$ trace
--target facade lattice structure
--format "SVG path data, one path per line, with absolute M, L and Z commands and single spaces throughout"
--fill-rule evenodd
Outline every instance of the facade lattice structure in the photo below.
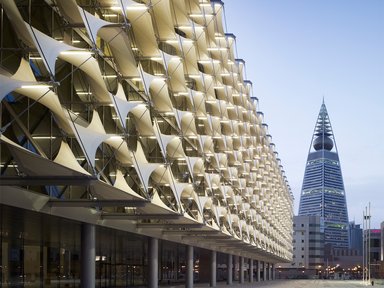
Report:
M 277 261 L 289 261 L 292 256 L 292 195 L 262 113 L 258 111 L 258 101 L 252 94 L 252 83 L 245 79 L 245 62 L 235 56 L 235 36 L 223 30 L 223 2 L 194 0 L 96 0 L 47 0 L 25 1 L 3 0 L 1 6 L 0 98 L 1 102 L 1 203 L 112 227 L 137 233 L 224 251 Z M 174 237 L 172 232 L 190 231 L 190 237 Z M 68 209 L 47 209 L 47 203 L 53 207 L 68 205 Z M 216 238 L 205 235 L 215 231 Z M 220 245 L 220 239 L 226 239 L 225 245 Z M 114 222 L 113 216 L 121 217 Z

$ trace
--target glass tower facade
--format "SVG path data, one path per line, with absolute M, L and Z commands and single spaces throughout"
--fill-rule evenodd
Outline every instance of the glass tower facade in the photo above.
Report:
M 299 210 L 299 216 L 320 216 L 324 218 L 325 230 L 325 244 L 330 244 L 336 248 L 348 248 L 349 244 L 348 223 L 348 216 L 345 192 L 343 180 L 337 148 L 332 128 L 326 107 L 323 101 L 315 127 L 311 142 L 302 186 Z

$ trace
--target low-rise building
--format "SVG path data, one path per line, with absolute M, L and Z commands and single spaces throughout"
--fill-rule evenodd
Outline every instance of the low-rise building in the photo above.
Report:
M 384 220 L 381 224 L 380 228 L 381 232 L 381 251 L 380 260 L 383 261 L 384 261 Z
M 372 229 L 368 230 L 368 229 L 364 231 L 364 239 L 363 241 L 366 248 L 369 253 L 367 254 L 368 260 L 367 258 L 366 263 L 369 263 L 370 272 L 370 276 L 374 278 L 379 278 L 380 270 L 381 246 L 381 238 L 382 230 L 380 229 Z

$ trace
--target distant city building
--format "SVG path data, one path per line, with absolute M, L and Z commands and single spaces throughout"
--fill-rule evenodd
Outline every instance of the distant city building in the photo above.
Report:
M 333 267 L 339 267 L 348 271 L 354 271 L 357 273 L 349 273 L 348 277 L 353 278 L 359 278 L 360 276 L 357 272 L 363 264 L 362 256 L 363 254 L 363 230 L 360 226 L 360 224 L 356 224 L 352 220 L 349 224 L 349 248 L 345 248 L 335 247 L 329 243 L 325 245 L 324 250 L 324 254 L 325 262 L 326 266 Z M 340 274 L 338 277 L 341 278 Z
M 282 264 L 278 266 L 280 275 L 284 275 L 284 278 L 288 277 L 292 277 L 294 278 L 304 276 L 308 277 L 318 274 L 324 267 L 324 227 L 323 218 L 319 216 L 294 216 L 293 233 L 293 258 L 292 263 Z
M 380 228 L 381 232 L 381 253 L 380 260 L 383 261 L 384 261 L 384 220 L 381 224 L 381 230 Z
M 381 234 L 381 251 L 380 260 L 379 273 L 380 278 L 384 278 L 384 221 L 383 221 L 380 226 Z
M 372 229 L 368 230 L 365 230 L 364 233 L 365 235 L 364 240 L 364 244 L 367 245 L 366 242 L 369 238 L 370 245 L 369 250 L 370 251 L 369 255 L 369 259 L 370 263 L 375 263 L 381 259 L 381 249 L 382 251 L 381 244 L 381 230 L 379 229 Z
M 381 237 L 382 231 L 381 229 L 372 229 L 368 230 L 368 229 L 364 231 L 364 245 L 367 245 L 367 240 L 370 245 L 367 249 L 369 250 L 369 254 L 367 262 L 370 263 L 371 273 L 371 277 L 376 277 L 379 275 L 380 263 L 382 247 L 381 243 L 382 241 Z
M 293 260 L 294 267 L 303 267 L 303 266 L 307 269 L 316 269 L 323 265 L 324 248 L 324 225 L 322 217 L 316 216 L 294 216 L 294 234 L 293 238 L 294 243 Z
M 348 216 L 343 179 L 335 139 L 325 104 L 323 101 L 315 127 L 310 147 L 303 181 L 299 210 L 299 216 L 320 216 L 324 218 L 324 237 L 325 244 L 329 244 L 333 246 L 331 247 L 344 249 L 349 247 L 348 222 Z
M 351 250 L 355 250 L 359 252 L 357 253 L 360 255 L 362 255 L 363 243 L 363 231 L 359 224 L 355 224 L 354 220 L 349 223 L 349 247 Z
M 350 249 L 332 248 L 329 251 L 327 245 L 324 250 L 325 258 L 325 262 L 327 266 L 332 267 L 338 266 L 339 267 L 346 270 L 350 269 L 355 269 L 362 266 L 363 261 L 362 260 L 362 254 L 360 254 L 358 250 L 354 249 Z

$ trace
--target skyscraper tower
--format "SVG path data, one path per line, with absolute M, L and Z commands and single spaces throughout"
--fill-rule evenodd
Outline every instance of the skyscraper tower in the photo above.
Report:
M 306 165 L 301 194 L 299 210 L 299 216 L 310 216 L 315 215 L 323 217 L 324 221 L 325 244 L 331 244 L 335 248 L 348 248 L 349 239 L 348 228 L 348 216 L 345 192 L 337 148 L 330 121 L 324 101 L 323 102 L 317 120 L 312 138 Z

